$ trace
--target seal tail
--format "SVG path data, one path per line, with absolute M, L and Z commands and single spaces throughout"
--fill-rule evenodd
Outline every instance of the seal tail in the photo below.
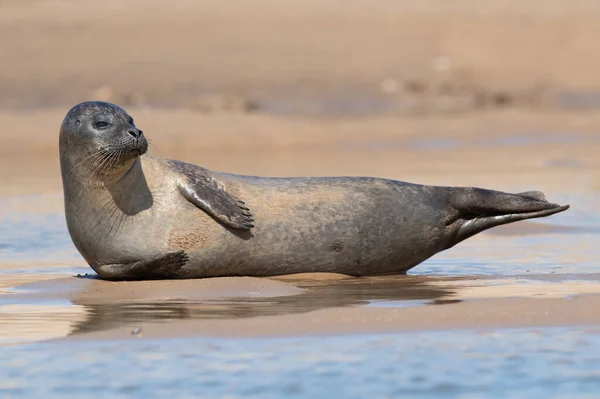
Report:
M 548 202 L 543 193 L 534 191 L 512 194 L 496 191 L 477 188 L 454 188 L 449 201 L 452 207 L 457 211 L 458 215 L 454 222 L 459 226 L 453 239 L 447 249 L 472 236 L 490 228 L 523 220 L 549 216 L 567 210 L 569 205 L 562 206 L 557 204 Z

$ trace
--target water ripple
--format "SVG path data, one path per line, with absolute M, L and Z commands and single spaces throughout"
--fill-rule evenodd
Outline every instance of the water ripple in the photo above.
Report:
M 147 341 L 69 342 L 37 344 L 0 348 L 0 355 L 4 360 L 0 369 L 0 391 L 8 398 L 42 397 L 47 398 L 121 398 L 147 398 L 167 396 L 181 398 L 209 397 L 214 398 L 389 398 L 406 396 L 416 398 L 533 398 L 576 398 L 591 397 L 600 391 L 600 331 L 583 328 L 550 328 L 486 331 L 421 332 L 408 334 L 268 339 L 187 339 Z

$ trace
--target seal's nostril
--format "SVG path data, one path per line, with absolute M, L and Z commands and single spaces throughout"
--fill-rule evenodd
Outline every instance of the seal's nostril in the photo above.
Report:
M 143 131 L 142 130 L 138 130 L 139 134 L 139 136 L 143 135 Z
M 129 130 L 128 133 L 135 138 L 138 138 L 141 133 L 141 131 L 133 130 Z

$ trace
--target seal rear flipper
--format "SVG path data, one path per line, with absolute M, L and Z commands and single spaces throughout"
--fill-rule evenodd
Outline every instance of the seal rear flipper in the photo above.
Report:
M 484 216 L 462 221 L 454 239 L 447 248 L 449 248 L 464 240 L 477 234 L 485 230 L 498 226 L 523 220 L 544 217 L 565 211 L 569 208 L 569 205 L 563 206 L 555 205 L 557 207 L 534 212 L 517 213 L 495 216 Z
M 254 220 L 250 211 L 243 202 L 225 191 L 222 183 L 209 174 L 207 170 L 196 166 L 177 161 L 170 160 L 169 163 L 173 168 L 183 175 L 183 179 L 178 181 L 178 189 L 185 198 L 208 214 L 219 222 L 231 228 L 242 230 L 249 230 L 254 227 Z
M 567 210 L 569 205 L 563 206 L 546 201 L 545 197 L 542 192 L 533 191 L 516 194 L 512 194 L 477 188 L 453 188 L 450 197 L 450 204 L 455 210 L 455 216 L 448 219 L 447 225 L 458 227 L 453 239 L 448 242 L 448 248 L 478 233 L 493 227 L 518 221 L 549 216 Z
M 539 191 L 526 191 L 528 192 L 523 192 L 516 194 L 516 195 L 533 199 L 541 201 L 546 201 L 545 194 Z
M 558 205 L 549 203 L 542 192 L 532 191 L 516 194 L 511 194 L 497 191 L 478 188 L 464 187 L 458 187 L 456 188 L 451 188 L 450 200 L 450 204 L 454 209 L 458 210 L 461 215 L 470 215 L 475 216 L 483 214 L 490 215 L 498 215 L 512 213 L 521 213 L 537 211 L 558 207 Z
M 173 251 L 165 252 L 144 260 L 126 264 L 114 264 L 102 265 L 94 269 L 103 279 L 115 281 L 124 280 L 172 279 L 177 278 L 179 271 L 188 262 L 188 257 L 186 253 L 182 251 Z

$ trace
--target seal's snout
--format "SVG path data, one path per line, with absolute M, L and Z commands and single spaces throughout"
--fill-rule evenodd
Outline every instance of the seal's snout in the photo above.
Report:
M 148 149 L 148 142 L 141 131 L 140 130 L 140 135 L 136 140 L 136 146 L 138 153 L 138 155 L 142 155 L 146 153 Z
M 138 129 L 132 129 L 128 130 L 128 132 L 130 135 L 136 139 L 138 139 L 143 135 L 143 131 L 142 131 Z
M 143 131 L 136 128 L 133 128 L 128 130 L 129 135 L 133 138 L 134 148 L 138 155 L 143 155 L 147 151 L 148 147 L 148 143 L 143 134 Z

